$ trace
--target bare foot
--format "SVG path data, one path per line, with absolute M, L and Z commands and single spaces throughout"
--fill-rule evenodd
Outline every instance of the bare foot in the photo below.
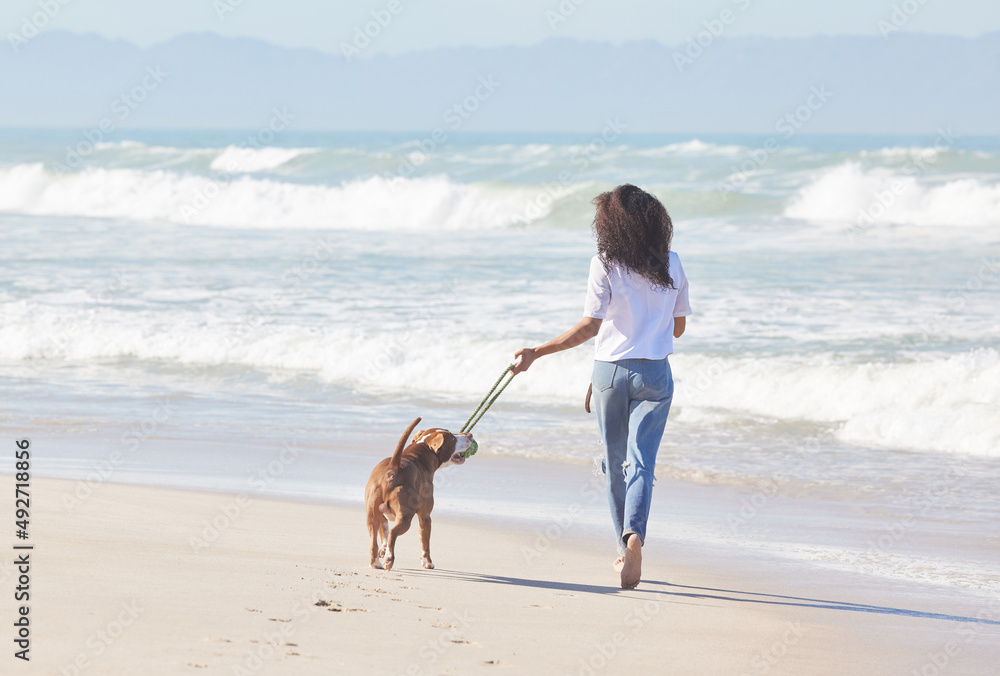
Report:
M 612 567 L 615 572 L 620 573 L 623 567 L 625 562 L 625 556 L 620 556 L 613 562 Z
M 639 584 L 641 575 L 641 563 L 642 555 L 641 551 L 642 543 L 638 536 L 633 535 L 627 540 L 626 552 L 621 570 L 621 588 L 626 589 L 634 589 Z

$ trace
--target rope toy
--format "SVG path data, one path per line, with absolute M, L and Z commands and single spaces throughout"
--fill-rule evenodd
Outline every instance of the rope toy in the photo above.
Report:
M 460 433 L 470 432 L 488 410 L 499 397 L 503 391 L 512 381 L 515 375 L 513 372 L 514 364 L 510 364 L 503 371 L 498 379 L 467 420 L 460 430 Z M 471 446 L 460 455 L 466 459 L 475 454 L 478 450 L 478 443 L 473 439 Z

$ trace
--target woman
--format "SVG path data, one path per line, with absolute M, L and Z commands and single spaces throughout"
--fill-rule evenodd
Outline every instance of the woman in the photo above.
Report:
M 636 588 L 641 577 L 641 550 L 646 534 L 656 456 L 672 400 L 673 382 L 667 357 L 672 353 L 673 338 L 682 336 L 690 309 L 688 298 L 688 282 L 676 253 L 669 251 L 673 225 L 665 208 L 655 197 L 628 183 L 595 197 L 596 213 L 594 223 L 598 252 L 591 262 L 583 319 L 566 333 L 540 346 L 516 351 L 514 373 L 526 371 L 537 358 L 577 346 L 596 336 L 595 366 L 585 405 L 587 412 L 593 392 L 605 454 L 605 469 L 611 511 L 621 553 L 613 567 L 620 573 L 622 589 Z

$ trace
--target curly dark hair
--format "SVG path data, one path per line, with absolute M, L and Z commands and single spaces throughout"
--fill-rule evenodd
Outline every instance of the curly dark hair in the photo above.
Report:
M 674 288 L 674 282 L 669 273 L 669 251 L 673 230 L 671 218 L 662 203 L 655 197 L 631 184 L 624 184 L 611 191 L 600 194 L 593 201 L 596 211 L 593 227 L 597 240 L 598 256 L 606 266 L 616 263 L 646 278 L 658 289 Z

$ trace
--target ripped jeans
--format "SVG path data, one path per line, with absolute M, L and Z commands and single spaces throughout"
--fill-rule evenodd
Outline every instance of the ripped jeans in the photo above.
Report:
M 650 506 L 656 457 L 672 401 L 673 381 L 668 360 L 623 359 L 616 362 L 595 361 L 592 384 L 598 422 L 605 449 L 604 468 L 607 479 L 609 501 L 620 550 L 625 546 L 627 536 L 635 533 L 644 543 Z

